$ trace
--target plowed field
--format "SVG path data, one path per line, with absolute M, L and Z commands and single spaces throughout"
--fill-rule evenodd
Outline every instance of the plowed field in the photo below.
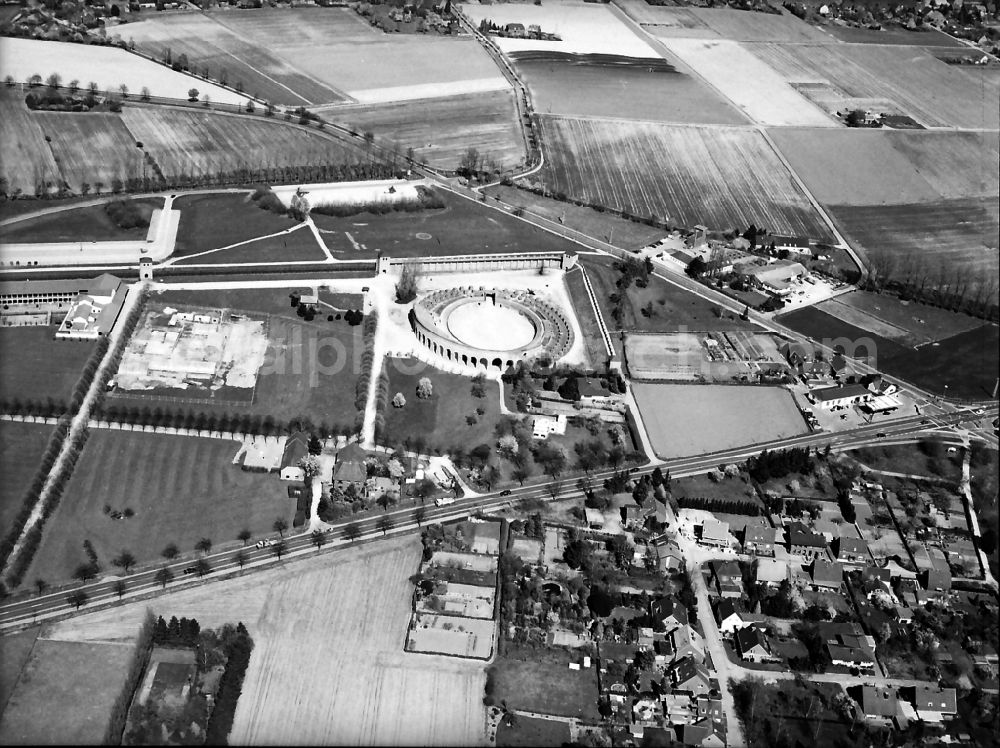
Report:
M 3 91 L 0 95 L 0 170 L 0 174 L 6 179 L 9 192 L 20 190 L 27 195 L 33 194 L 38 183 L 47 181 L 58 182 L 60 172 L 38 122 L 24 104 L 23 99 L 11 92 Z
M 102 190 L 110 190 L 114 179 L 126 179 L 142 176 L 143 153 L 136 146 L 136 142 L 118 114 L 92 113 L 83 114 L 62 112 L 37 112 L 33 114 L 45 135 L 50 138 L 51 147 L 64 179 L 73 191 L 79 191 L 82 183 L 89 183 L 92 187 L 99 182 L 103 184 Z
M 645 217 L 651 214 L 685 226 L 703 224 L 712 229 L 744 228 L 751 223 L 778 233 L 805 235 L 829 242 L 830 231 L 761 134 L 753 130 L 664 126 L 645 123 L 595 122 L 570 118 L 543 117 L 543 138 L 547 159 L 541 177 L 552 191 Z

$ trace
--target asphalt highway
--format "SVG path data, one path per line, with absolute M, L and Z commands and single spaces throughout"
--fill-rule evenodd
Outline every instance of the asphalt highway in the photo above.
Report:
M 555 500 L 578 498 L 583 494 L 576 486 L 576 480 L 565 479 L 548 484 L 513 489 L 505 496 L 499 492 L 465 497 L 443 507 L 432 505 L 402 508 L 335 525 L 325 536 L 326 543 L 317 550 L 310 532 L 285 538 L 282 558 L 317 552 L 329 552 L 349 545 L 376 541 L 387 536 L 415 530 L 422 524 L 460 519 L 481 511 L 490 511 L 524 499 Z M 725 463 L 740 462 L 761 451 L 806 446 L 823 450 L 828 443 L 834 451 L 847 450 L 885 441 L 890 442 L 917 438 L 920 432 L 995 418 L 999 409 L 993 404 L 981 416 L 970 409 L 933 417 L 915 415 L 835 433 L 817 432 L 750 446 L 647 464 L 631 471 L 637 476 L 649 473 L 658 465 L 676 478 L 699 474 Z M 26 592 L 8 599 L 0 608 L 0 629 L 16 628 L 49 618 L 69 616 L 77 613 L 67 601 L 67 595 L 77 589 L 86 593 L 88 601 L 78 612 L 82 614 L 97 607 L 115 603 L 119 598 L 115 583 L 120 579 L 126 584 L 126 601 L 140 595 L 154 595 L 192 585 L 202 580 L 193 569 L 198 558 L 188 558 L 137 569 L 128 575 L 108 577 L 82 584 L 50 589 L 39 596 Z M 204 555 L 211 569 L 204 579 L 216 578 L 241 570 L 237 558 L 238 546 Z M 269 568 L 279 561 L 272 547 L 243 547 L 243 574 Z M 174 578 L 164 586 L 156 580 L 156 574 L 163 566 L 170 570 Z M 359 535 L 353 542 L 344 537 L 344 529 L 349 523 L 358 527 Z M 597 483 L 614 473 L 610 469 L 591 473 L 591 480 Z M 379 526 L 387 517 L 392 527 Z M 417 513 L 423 513 L 419 524 Z

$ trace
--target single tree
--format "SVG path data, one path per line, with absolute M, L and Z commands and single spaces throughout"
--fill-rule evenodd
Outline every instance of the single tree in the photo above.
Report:
M 283 538 L 283 532 L 288 529 L 288 524 L 286 520 L 279 517 L 273 524 L 273 529 L 278 532 L 280 537 Z
M 90 580 L 95 578 L 97 571 L 93 563 L 89 562 L 78 565 L 75 570 L 73 575 L 75 579 L 85 583 Z
M 414 511 L 413 515 L 414 519 L 419 526 L 421 526 L 423 521 L 426 519 L 426 513 L 427 511 L 425 507 L 419 505 Z
M 321 549 L 325 545 L 327 541 L 326 534 L 322 531 L 318 530 L 314 530 L 311 534 L 310 539 L 312 543 L 316 546 L 317 550 Z
M 402 408 L 406 405 L 406 401 L 405 397 L 402 392 L 397 392 L 394 396 L 392 400 L 392 406 L 395 408 Z
M 252 536 L 251 530 L 245 528 L 240 531 L 238 535 L 238 539 L 242 541 L 242 542 L 245 547 L 247 543 Z
M 526 479 L 531 476 L 531 470 L 528 463 L 514 468 L 512 472 L 512 478 L 518 481 L 519 485 L 523 486 Z
M 88 602 L 89 598 L 86 592 L 82 590 L 75 590 L 66 597 L 68 604 L 74 606 L 77 610 Z
M 416 390 L 416 394 L 419 399 L 427 399 L 433 396 L 433 384 L 429 377 L 422 377 L 418 382 Z
M 247 553 L 243 550 L 238 550 L 233 557 L 233 561 L 237 563 L 241 570 L 245 564 L 247 560 Z
M 212 543 L 211 539 L 207 538 L 202 538 L 196 543 L 195 549 L 200 552 L 206 554 L 210 552 L 212 547 Z
M 38 591 L 38 595 L 41 596 L 45 591 L 48 587 L 48 583 L 42 578 L 37 578 L 34 583 L 34 585 Z
M 165 588 L 167 584 L 173 580 L 174 576 L 172 571 L 168 567 L 164 566 L 159 569 L 154 577 L 157 582 L 161 584 L 162 588 Z
M 342 531 L 342 534 L 345 539 L 352 543 L 361 536 L 361 529 L 356 523 L 352 523 L 345 526 Z
M 287 550 L 287 546 L 283 540 L 279 540 L 270 546 L 272 553 L 280 560 L 282 556 Z
M 434 493 L 437 487 L 433 480 L 425 477 L 415 483 L 412 490 L 413 496 L 419 499 L 422 503 Z
M 127 589 L 127 583 L 123 580 L 118 580 L 114 583 L 113 588 L 120 600 L 122 598 Z
M 167 546 L 164 549 L 161 553 L 162 556 L 168 560 L 172 560 L 176 558 L 179 554 L 179 548 L 174 544 L 172 543 Z
M 140 97 L 142 101 L 146 102 L 150 101 L 151 95 L 150 89 L 147 87 L 143 87 L 141 90 L 141 95 Z
M 205 558 L 200 558 L 196 561 L 195 566 L 196 572 L 199 577 L 202 577 L 212 571 L 212 567 Z
M 395 503 L 393 498 L 388 493 L 384 493 L 376 499 L 376 503 L 386 511 L 388 510 L 388 507 Z
M 188 92 L 188 98 L 189 102 L 197 102 L 200 92 L 195 88 L 191 88 Z
M 407 264 L 403 266 L 400 277 L 395 286 L 396 298 L 397 303 L 406 304 L 414 300 L 416 297 L 418 289 L 416 273 L 412 266 Z
M 382 531 L 384 536 L 394 527 L 393 519 L 388 515 L 381 515 L 376 524 L 376 529 Z
M 112 560 L 113 564 L 123 569 L 127 575 L 129 571 L 136 563 L 136 558 L 130 552 L 123 550 L 119 555 Z

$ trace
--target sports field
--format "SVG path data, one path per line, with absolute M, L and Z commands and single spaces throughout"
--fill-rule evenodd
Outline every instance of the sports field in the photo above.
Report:
M 883 129 L 829 129 L 770 128 L 769 135 L 817 200 L 824 204 L 847 205 L 873 205 L 917 203 L 952 198 L 997 195 L 1000 191 L 1000 177 L 995 166 L 1000 156 L 1000 134 L 983 132 L 895 131 Z
M 542 114 L 646 120 L 665 123 L 734 125 L 747 123 L 746 117 L 733 105 L 695 77 L 685 67 L 644 66 L 641 61 L 634 64 L 605 64 L 598 61 L 586 64 L 555 60 L 520 59 L 517 66 L 531 92 L 535 111 Z
M 112 709 L 123 687 L 134 653 L 134 644 L 130 642 L 84 642 L 55 640 L 46 635 L 38 638 L 20 672 L 18 681 L 0 717 L 0 740 L 5 745 L 38 745 L 99 744 L 104 741 Z M 137 623 L 133 633 L 138 631 Z
M 34 477 L 38 468 L 38 464 L 47 446 L 52 433 L 52 428 L 48 426 L 6 421 L 1 421 L 0 426 L 0 473 L 3 477 L 0 487 L 0 527 L 9 528 L 22 507 L 22 500 Z
M 438 168 L 455 169 L 468 149 L 475 148 L 484 156 L 508 169 L 523 162 L 525 153 L 512 92 L 507 90 L 410 101 L 332 108 L 321 113 L 323 117 L 346 125 L 357 132 L 372 132 L 379 144 L 388 147 L 395 143 L 401 156 L 405 156 L 407 148 L 413 148 L 416 160 Z
M 130 94 L 137 96 L 145 86 L 153 96 L 187 100 L 187 91 L 194 86 L 203 95 L 208 95 L 213 102 L 244 105 L 248 98 L 197 77 L 176 71 L 117 47 L 79 44 L 9 37 L 0 48 L 0 68 L 19 82 L 27 82 L 32 75 L 38 74 L 45 78 L 54 73 L 59 74 L 65 84 L 77 79 L 83 89 L 95 81 L 101 90 L 118 91 L 121 85 L 126 85 Z
M 39 183 L 58 181 L 60 172 L 37 119 L 27 108 L 22 98 L 5 89 L 0 91 L 0 172 L 7 182 L 11 195 L 19 190 L 26 195 L 33 195 Z
M 751 53 L 790 83 L 809 84 L 801 89 L 818 106 L 829 113 L 869 101 L 890 103 L 896 110 L 890 113 L 908 114 L 927 127 L 1000 128 L 1000 89 L 993 85 L 985 86 L 919 48 L 863 44 L 797 45 L 753 43 L 746 45 Z
M 200 175 L 244 169 L 269 169 L 290 165 L 356 163 L 361 157 L 361 152 L 338 141 L 294 127 L 285 126 L 282 120 L 272 120 L 234 115 L 229 116 L 195 111 L 146 107 L 125 107 L 121 116 L 124 123 L 137 141 L 142 142 L 165 175 Z
M 762 125 L 781 126 L 836 127 L 838 123 L 821 109 L 792 87 L 787 80 L 737 41 L 719 39 L 665 38 L 661 41 L 671 52 L 699 74 L 713 87 L 727 97 L 752 120 Z
M 165 545 L 173 542 L 184 552 L 192 552 L 199 538 L 208 537 L 218 544 L 234 540 L 241 529 L 248 528 L 256 535 L 269 532 L 278 516 L 290 522 L 295 506 L 276 474 L 247 473 L 231 463 L 238 447 L 236 442 L 193 437 L 93 429 L 58 508 L 46 524 L 43 539 L 26 579 L 40 577 L 52 582 L 69 581 L 77 565 L 88 561 L 81 542 L 91 540 L 105 574 L 116 572 L 110 560 L 125 548 L 142 563 L 156 561 Z M 118 512 L 130 507 L 136 514 L 128 519 L 114 520 L 102 510 L 106 504 Z
M 245 13 L 216 13 L 209 16 L 244 41 L 244 46 L 235 52 L 239 58 L 262 47 L 300 74 L 362 102 L 373 103 L 494 90 L 507 90 L 509 85 L 486 52 L 471 37 L 453 38 L 435 35 L 389 35 L 373 28 L 353 10 L 345 8 L 268 8 Z M 314 103 L 336 102 L 340 97 L 323 100 L 318 93 L 303 93 Z M 288 83 L 295 90 L 297 83 Z
M 825 241 L 832 239 L 830 231 L 761 134 L 753 130 L 736 128 L 675 127 L 645 123 L 602 122 L 556 117 L 542 117 L 546 161 L 541 177 L 552 191 L 645 217 L 651 215 L 688 228 L 701 223 L 714 230 L 744 229 L 751 223 L 777 233 L 808 236 Z
M 663 459 L 703 454 L 790 437 L 809 432 L 804 420 L 798 410 L 790 392 L 782 388 L 757 386 L 685 385 L 633 383 L 633 390 L 645 425 L 657 455 Z
M 225 582 L 217 582 L 157 597 L 153 610 L 156 614 L 196 617 L 203 628 L 244 621 L 255 645 L 236 712 L 230 745 L 286 743 L 292 724 L 297 741 L 303 744 L 390 745 L 480 745 L 485 744 L 483 695 L 485 682 L 482 664 L 446 657 L 404 653 L 402 647 L 410 615 L 412 586 L 408 579 L 420 566 L 420 541 L 416 534 L 336 551 Z M 121 637 L 135 631 L 150 603 L 140 602 L 86 614 L 57 624 L 58 636 Z
M 94 349 L 91 342 L 60 340 L 54 338 L 56 326 L 40 326 L 36 327 L 0 327 L 0 380 L 3 384 L 2 397 L 7 400 L 44 402 L 48 399 L 68 404 L 73 391 L 85 365 Z

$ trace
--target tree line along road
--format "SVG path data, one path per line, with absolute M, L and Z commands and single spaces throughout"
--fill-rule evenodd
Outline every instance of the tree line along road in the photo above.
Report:
M 305 533 L 283 539 L 284 551 L 279 558 L 271 548 L 242 548 L 237 545 L 202 557 L 212 569 L 202 576 L 184 571 L 196 565 L 198 559 L 187 558 L 139 570 L 124 577 L 116 577 L 50 590 L 40 595 L 20 593 L 0 606 L 0 630 L 29 626 L 38 621 L 71 616 L 99 606 L 119 603 L 118 581 L 124 581 L 126 586 L 122 602 L 160 594 L 204 581 L 218 580 L 235 573 L 248 573 L 267 568 L 291 556 L 298 557 L 310 552 L 327 552 L 357 543 L 372 542 L 384 537 L 417 530 L 423 524 L 461 519 L 476 512 L 494 510 L 524 499 L 555 500 L 582 498 L 582 492 L 574 486 L 564 488 L 558 479 L 549 484 L 512 489 L 509 495 L 501 496 L 499 492 L 462 499 L 444 507 L 428 506 L 400 509 L 333 526 L 325 536 L 323 547 L 314 550 L 312 533 Z M 920 416 L 912 416 L 887 423 L 868 425 L 835 434 L 815 433 L 697 456 L 650 462 L 631 471 L 637 476 L 648 474 L 656 467 L 669 470 L 675 478 L 703 473 L 723 463 L 741 461 L 762 451 L 807 446 L 822 449 L 828 444 L 837 452 L 881 442 L 880 432 L 894 438 L 910 437 L 915 442 L 924 431 Z M 966 411 L 937 418 L 938 422 L 954 424 L 983 417 Z M 87 597 L 87 604 L 78 611 L 67 601 L 68 595 L 81 590 Z M 592 480 L 599 481 L 614 475 L 613 469 L 591 473 Z M 172 578 L 165 586 L 156 576 L 163 567 L 170 571 Z M 353 541 L 345 537 L 345 528 L 352 525 L 357 528 L 358 535 Z M 243 565 L 236 559 L 239 552 L 243 554 Z M 994 404 L 991 409 L 991 417 L 998 410 Z

